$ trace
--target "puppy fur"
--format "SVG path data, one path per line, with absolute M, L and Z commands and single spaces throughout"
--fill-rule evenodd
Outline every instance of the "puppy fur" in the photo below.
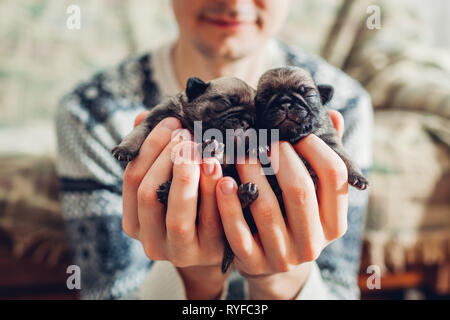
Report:
M 221 130 L 222 137 L 226 137 L 226 129 L 240 129 L 244 132 L 254 126 L 255 111 L 254 104 L 255 90 L 239 79 L 230 77 L 217 79 L 206 83 L 197 78 L 193 77 L 188 80 L 185 91 L 165 100 L 153 108 L 148 116 L 117 146 L 112 151 L 113 156 L 120 161 L 130 161 L 137 156 L 140 148 L 145 139 L 155 126 L 163 119 L 167 117 L 174 117 L 180 120 L 184 128 L 187 128 L 193 135 L 194 131 L 194 121 L 202 121 L 202 135 L 208 128 Z M 215 140 L 211 140 L 201 143 L 202 152 L 208 149 L 208 153 L 222 160 L 222 170 L 224 176 L 232 176 L 239 184 L 238 195 L 247 219 L 251 214 L 248 207 L 258 196 L 257 186 L 251 183 L 241 184 L 235 166 L 226 163 L 226 147 Z M 225 246 L 222 270 L 225 273 L 233 260 L 234 254 L 225 238 Z M 167 181 L 161 185 L 157 192 L 159 201 L 166 205 L 170 189 L 171 181 Z M 249 224 L 253 223 L 249 219 Z
M 294 144 L 310 134 L 314 134 L 320 138 L 341 157 L 347 168 L 349 184 L 361 190 L 368 188 L 368 181 L 363 175 L 359 167 L 350 157 L 345 150 L 331 120 L 328 112 L 324 105 L 330 101 L 333 95 L 333 87 L 326 85 L 316 85 L 311 76 L 306 70 L 296 67 L 284 67 L 267 71 L 259 80 L 255 101 L 256 113 L 256 124 L 257 128 L 274 129 L 279 129 L 279 136 L 280 140 L 288 141 Z M 312 177 L 317 181 L 316 175 L 308 164 L 304 161 L 307 165 Z

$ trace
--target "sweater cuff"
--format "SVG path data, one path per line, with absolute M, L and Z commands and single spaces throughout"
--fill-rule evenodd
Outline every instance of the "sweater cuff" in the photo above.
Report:
M 315 261 L 310 262 L 310 271 L 308 277 L 301 290 L 294 300 L 328 300 L 332 298 L 327 287 L 324 281 L 321 276 L 320 270 Z M 244 283 L 244 296 L 246 300 L 249 300 L 250 298 L 249 286 L 247 280 Z
M 324 300 L 331 299 L 332 297 L 326 284 L 321 275 L 320 270 L 316 262 L 315 261 L 310 263 L 310 272 L 308 277 L 300 292 L 294 300 Z
M 148 272 L 146 277 L 134 296 L 136 299 L 143 300 L 186 300 L 187 297 L 183 281 L 176 268 L 170 261 L 156 261 Z M 228 291 L 228 281 L 224 285 L 224 289 L 220 297 L 220 300 L 224 300 Z

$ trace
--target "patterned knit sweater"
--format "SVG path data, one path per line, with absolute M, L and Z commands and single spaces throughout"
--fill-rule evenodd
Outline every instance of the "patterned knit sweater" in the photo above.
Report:
M 57 168 L 61 183 L 61 199 L 73 261 L 81 268 L 81 297 L 87 299 L 115 299 L 129 296 L 143 283 L 146 276 L 156 264 L 146 257 L 140 243 L 124 234 L 121 226 L 122 214 L 122 187 L 124 167 L 112 157 L 110 151 L 131 129 L 137 114 L 156 105 L 163 97 L 181 90 L 176 83 L 168 46 L 164 46 L 156 51 L 129 58 L 113 68 L 97 73 L 92 79 L 79 85 L 62 99 L 56 118 L 58 145 L 58 159 Z M 318 57 L 300 49 L 271 41 L 268 49 L 272 58 L 272 66 L 295 65 L 308 70 L 318 84 L 333 84 L 336 93 L 329 105 L 343 114 L 345 122 L 343 145 L 367 175 L 371 164 L 372 107 L 370 97 L 356 81 Z M 326 298 L 347 299 L 359 299 L 357 279 L 360 261 L 361 241 L 368 195 L 367 191 L 362 192 L 349 188 L 348 232 L 325 248 L 315 264 L 318 277 L 327 290 Z M 226 288 L 226 299 L 245 299 L 245 280 L 234 271 Z

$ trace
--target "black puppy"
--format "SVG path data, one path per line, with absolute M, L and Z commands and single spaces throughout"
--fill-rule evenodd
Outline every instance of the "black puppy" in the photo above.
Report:
M 194 121 L 202 121 L 202 138 L 204 132 L 209 129 L 216 129 L 220 131 L 223 137 L 227 137 L 226 129 L 242 129 L 243 133 L 254 126 L 255 112 L 254 104 L 255 90 L 249 86 L 243 81 L 236 78 L 221 78 L 206 83 L 192 76 L 187 82 L 186 90 L 165 100 L 153 108 L 150 113 L 130 134 L 125 137 L 121 143 L 112 150 L 112 155 L 120 161 L 130 161 L 136 157 L 142 144 L 147 136 L 160 121 L 167 117 L 174 117 L 180 120 L 183 126 L 194 134 Z M 226 146 L 220 141 L 211 139 L 200 144 L 202 148 L 201 152 L 207 152 L 220 160 L 222 164 L 223 175 L 233 177 L 239 184 L 238 195 L 247 218 L 251 215 L 248 207 L 258 196 L 257 186 L 251 183 L 241 184 L 235 166 L 226 159 Z M 225 239 L 225 246 L 222 270 L 224 274 L 233 260 L 234 256 L 228 243 Z M 170 188 L 171 180 L 161 185 L 157 192 L 159 201 L 166 205 Z M 241 137 L 234 135 L 235 143 L 241 142 L 245 143 L 245 136 Z
M 368 181 L 363 175 L 357 164 L 353 162 L 345 150 L 324 105 L 332 99 L 334 89 L 328 85 L 316 85 L 311 76 L 306 70 L 296 67 L 284 67 L 267 71 L 259 80 L 255 102 L 257 128 L 279 129 L 279 139 L 295 144 L 303 138 L 312 133 L 319 137 L 339 155 L 347 167 L 349 184 L 361 190 L 368 188 Z M 317 177 L 309 165 L 304 161 L 313 179 L 317 182 Z

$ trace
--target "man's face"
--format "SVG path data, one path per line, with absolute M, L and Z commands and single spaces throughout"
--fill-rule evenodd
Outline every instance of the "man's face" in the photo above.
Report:
M 279 31 L 286 17 L 291 0 L 172 0 L 174 12 L 179 25 L 179 35 L 182 40 L 190 42 L 204 55 L 210 58 L 217 59 L 233 60 L 238 59 L 260 48 L 266 40 L 272 37 Z

